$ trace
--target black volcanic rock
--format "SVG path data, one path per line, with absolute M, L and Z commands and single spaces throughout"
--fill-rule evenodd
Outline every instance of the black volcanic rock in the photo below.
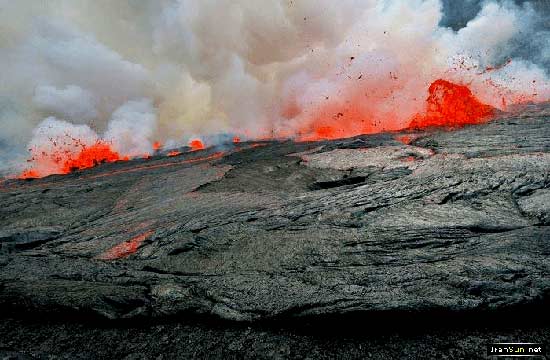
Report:
M 550 132 L 548 107 L 530 107 L 491 123 L 450 131 L 435 129 L 421 133 L 372 135 L 343 140 L 312 143 L 274 142 L 241 145 L 220 155 L 215 148 L 176 157 L 108 164 L 85 171 L 30 181 L 4 181 L 0 190 L 0 306 L 5 312 L 86 314 L 110 319 L 179 318 L 202 316 L 249 322 L 357 315 L 368 317 L 386 313 L 441 313 L 464 314 L 527 309 L 548 304 L 550 292 Z M 413 140 L 408 146 L 397 140 L 405 135 Z

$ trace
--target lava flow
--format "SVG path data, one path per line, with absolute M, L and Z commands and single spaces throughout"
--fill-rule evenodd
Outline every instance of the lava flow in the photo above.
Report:
M 383 127 L 375 121 L 375 116 L 370 112 L 364 99 L 358 98 L 343 107 L 339 105 L 332 105 L 324 106 L 315 117 L 315 120 L 299 130 L 299 140 L 306 141 L 328 140 L 367 134 L 377 133 L 390 130 L 417 129 L 431 127 L 443 127 L 452 128 L 472 124 L 478 124 L 488 121 L 495 112 L 494 108 L 479 101 L 467 86 L 456 84 L 446 80 L 438 79 L 431 84 L 428 91 L 428 96 L 425 103 L 425 110 L 411 117 L 409 121 L 400 126 L 397 115 L 388 114 L 382 123 Z
M 196 151 L 205 149 L 205 146 L 203 142 L 199 139 L 194 139 L 189 142 L 189 146 L 191 147 L 191 151 Z
M 478 124 L 486 121 L 495 113 L 495 109 L 488 105 L 482 103 L 476 99 L 468 87 L 463 85 L 458 85 L 445 80 L 439 79 L 432 83 L 429 89 L 429 96 L 426 101 L 427 105 L 426 113 L 416 115 L 409 124 L 409 128 L 416 129 L 430 127 L 457 127 L 472 124 Z
M 72 152 L 67 150 L 63 151 L 59 150 L 52 153 L 44 151 L 33 150 L 33 153 L 36 153 L 29 162 L 36 162 L 38 167 L 25 170 L 18 178 L 25 179 L 39 178 L 54 173 L 63 174 L 67 174 L 73 171 L 94 167 L 100 164 L 118 161 L 122 160 L 127 161 L 129 157 L 121 157 L 116 151 L 112 150 L 110 144 L 99 141 L 89 147 L 78 142 L 81 149 L 76 155 Z M 49 164 L 57 169 L 53 170 L 49 169 L 47 172 L 40 170 L 45 164 Z
M 98 259 L 103 260 L 114 260 L 124 258 L 134 254 L 142 243 L 154 233 L 150 230 L 138 235 L 127 241 L 117 245 L 106 251 L 102 254 L 97 257 Z
M 155 141 L 152 146 L 154 151 L 159 151 L 162 147 L 162 143 L 158 141 Z
M 114 162 L 120 160 L 129 160 L 127 157 L 121 158 L 119 154 L 111 149 L 110 145 L 99 142 L 89 147 L 84 147 L 75 159 L 70 158 L 65 161 L 63 165 L 62 171 L 66 174 L 73 171 L 94 167 L 102 163 Z
M 478 124 L 489 120 L 496 110 L 492 107 L 482 103 L 475 97 L 467 86 L 453 83 L 439 78 L 430 85 L 424 111 L 413 116 L 407 125 L 399 127 L 403 129 L 416 129 L 430 127 L 445 127 L 452 128 L 472 124 Z M 73 171 L 93 167 L 99 164 L 129 159 L 121 156 L 117 152 L 113 151 L 108 143 L 99 141 L 92 145 L 86 146 L 77 141 L 77 145 L 82 149 L 75 155 L 75 151 L 57 151 L 53 153 L 41 152 L 35 149 L 32 161 L 38 165 L 23 172 L 19 177 L 24 179 L 41 177 L 53 173 L 67 174 Z M 309 124 L 305 133 L 299 133 L 299 139 L 308 141 L 348 137 L 385 131 L 385 129 L 374 126 L 368 112 L 360 105 L 352 106 L 346 111 L 336 108 L 331 110 L 336 111 L 336 115 L 328 119 L 324 117 L 316 118 L 314 122 Z M 195 138 L 188 142 L 192 152 L 205 149 L 204 143 L 199 139 Z M 50 164 L 56 171 L 43 171 L 43 163 Z M 180 155 L 181 151 L 173 150 L 166 155 L 172 157 Z M 153 150 L 157 151 L 163 146 L 156 141 L 153 145 Z M 239 143 L 241 138 L 235 137 L 232 142 Z M 386 122 L 391 123 L 394 119 L 389 118 Z M 323 114 L 327 115 L 327 109 L 323 109 Z M 398 130 L 396 125 L 393 129 Z

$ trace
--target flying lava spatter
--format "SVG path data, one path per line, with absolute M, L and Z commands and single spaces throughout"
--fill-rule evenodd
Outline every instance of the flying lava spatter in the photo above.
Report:
M 444 127 L 449 128 L 458 127 L 470 124 L 477 124 L 489 121 L 496 111 L 493 107 L 480 102 L 466 85 L 461 85 L 442 79 L 436 79 L 429 88 L 424 110 L 413 116 L 406 126 L 401 126 L 401 130 L 409 128 L 414 129 L 433 127 Z M 300 130 L 300 140 L 307 141 L 329 140 L 366 134 L 378 133 L 384 130 L 374 125 L 368 111 L 362 102 L 368 101 L 359 98 L 344 107 L 330 106 L 322 109 L 322 115 L 316 115 L 315 120 Z M 393 120 L 390 115 L 384 122 L 390 124 Z
M 205 146 L 203 142 L 199 139 L 193 139 L 189 142 L 189 146 L 190 146 L 192 151 L 196 151 L 205 149 Z
M 409 127 L 414 129 L 430 127 L 457 127 L 469 124 L 476 124 L 484 122 L 495 114 L 495 109 L 488 105 L 482 103 L 474 97 L 468 86 L 458 85 L 442 79 L 439 79 L 432 83 L 429 89 L 429 96 L 426 101 L 426 113 L 416 115 L 411 122 Z
M 482 103 L 475 97 L 467 86 L 456 84 L 446 80 L 438 79 L 432 83 L 429 88 L 424 111 L 416 114 L 405 128 L 416 129 L 431 127 L 442 127 L 453 128 L 471 124 L 479 124 L 490 120 L 496 111 L 493 107 Z M 301 134 L 299 139 L 307 141 L 327 139 L 335 139 L 349 136 L 353 136 L 381 131 L 369 127 L 369 119 L 360 111 L 344 116 L 343 110 L 336 109 L 336 115 L 329 119 L 316 119 L 309 127 L 306 134 Z M 112 150 L 108 143 L 99 141 L 91 146 L 82 146 L 82 150 L 75 156 L 70 153 L 64 152 L 35 156 L 32 161 L 37 162 L 46 157 L 55 156 L 57 162 L 62 164 L 60 173 L 67 174 L 73 171 L 93 167 L 103 163 L 125 160 L 129 160 L 128 156 L 123 156 Z M 23 179 L 36 178 L 44 176 L 36 168 L 30 168 L 23 172 L 19 177 Z M 199 138 L 190 139 L 188 144 L 192 151 L 197 151 L 205 149 L 205 145 Z M 180 155 L 181 151 L 173 150 L 166 155 L 172 157 Z M 155 142 L 152 147 L 156 152 L 162 146 L 159 142 Z M 234 137 L 233 142 L 238 143 L 241 139 Z
M 75 156 L 72 152 L 59 150 L 55 150 L 51 153 L 44 151 L 36 151 L 36 154 L 29 161 L 39 165 L 44 162 L 53 162 L 59 165 L 56 172 L 60 174 L 67 174 L 73 171 L 94 167 L 100 164 L 130 159 L 126 156 L 122 156 L 111 148 L 110 144 L 99 141 L 90 146 L 83 145 L 78 139 L 75 139 L 76 144 L 82 148 Z M 30 168 L 21 173 L 19 178 L 24 179 L 39 178 L 50 174 L 44 174 L 37 168 Z
M 102 163 L 112 162 L 120 160 L 129 160 L 128 157 L 121 157 L 117 152 L 113 151 L 109 145 L 105 143 L 99 142 L 89 147 L 84 147 L 76 158 L 69 158 L 64 161 L 62 172 L 66 174 L 72 171 L 84 169 L 96 166 Z

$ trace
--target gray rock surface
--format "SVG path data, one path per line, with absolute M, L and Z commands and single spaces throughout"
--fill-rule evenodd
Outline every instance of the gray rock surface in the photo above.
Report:
M 30 181 L 6 181 L 0 187 L 0 306 L 31 311 L 72 311 L 96 314 L 110 319 L 205 314 L 229 320 L 248 321 L 353 313 L 374 313 L 384 311 L 464 311 L 505 309 L 548 302 L 550 291 L 550 131 L 548 107 L 536 107 L 484 125 L 450 131 L 435 130 L 407 135 L 413 140 L 409 146 L 397 140 L 405 134 L 384 134 L 316 143 L 271 142 L 253 145 L 244 143 L 219 155 L 214 149 L 168 158 L 116 163 L 76 173 Z

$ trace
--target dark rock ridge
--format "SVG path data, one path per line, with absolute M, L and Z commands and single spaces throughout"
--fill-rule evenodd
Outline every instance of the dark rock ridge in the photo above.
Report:
M 255 145 L 244 143 L 220 156 L 212 149 L 166 158 L 108 164 L 87 171 L 30 181 L 5 181 L 0 187 L 0 308 L 28 312 L 73 312 L 117 319 L 159 318 L 169 316 L 206 315 L 229 320 L 253 321 L 353 314 L 438 311 L 454 313 L 528 308 L 548 303 L 550 292 L 550 144 L 549 107 L 531 107 L 488 124 L 450 131 L 436 130 L 407 134 L 384 134 L 315 143 L 267 142 Z M 413 139 L 408 146 L 396 139 L 405 135 Z

